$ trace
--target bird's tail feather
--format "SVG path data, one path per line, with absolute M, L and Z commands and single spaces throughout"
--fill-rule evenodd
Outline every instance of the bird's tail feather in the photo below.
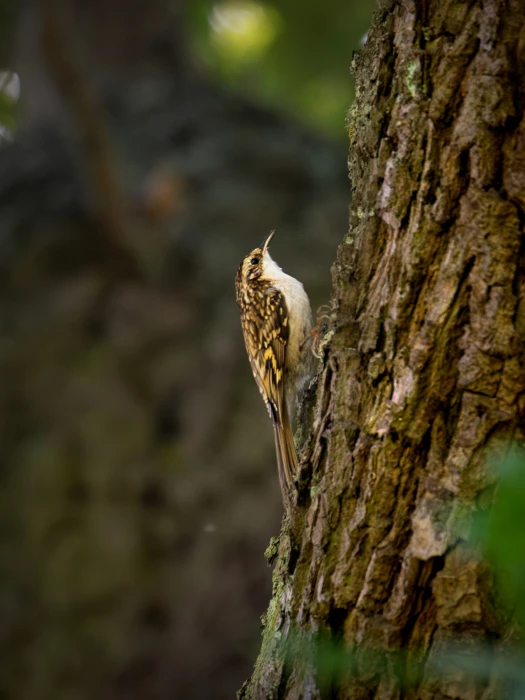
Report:
M 274 433 L 277 459 L 279 478 L 284 502 L 287 509 L 290 504 L 294 478 L 298 472 L 298 460 L 291 427 L 286 406 L 283 406 L 282 424 L 274 423 Z

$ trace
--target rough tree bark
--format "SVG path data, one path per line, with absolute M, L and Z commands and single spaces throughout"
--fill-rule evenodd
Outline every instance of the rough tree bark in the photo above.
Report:
M 490 574 L 468 549 L 454 525 L 461 510 L 486 499 L 492 483 L 485 464 L 489 453 L 523 437 L 524 407 L 525 270 L 523 225 L 525 214 L 525 5 L 518 0 L 400 0 L 381 3 L 365 47 L 354 60 L 357 99 L 349 114 L 350 174 L 353 186 L 350 227 L 333 268 L 333 327 L 323 342 L 326 348 L 314 399 L 310 429 L 303 447 L 303 473 L 295 516 L 281 533 L 274 576 L 274 594 L 265 619 L 262 648 L 253 675 L 239 694 L 245 698 L 500 698 L 493 678 L 488 684 L 458 671 L 437 674 L 434 661 L 452 639 L 470 649 L 487 640 L 499 650 L 508 634 L 509 620 L 496 605 Z M 290 655 L 284 640 L 307 640 L 320 631 L 355 650 L 353 672 L 324 689 L 304 654 Z M 400 682 L 399 663 L 411 672 L 411 691 Z

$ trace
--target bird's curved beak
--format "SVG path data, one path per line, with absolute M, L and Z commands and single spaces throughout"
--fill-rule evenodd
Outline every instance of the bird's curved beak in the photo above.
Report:
M 261 248 L 263 252 L 263 254 L 267 252 L 267 247 L 268 249 L 269 244 L 275 233 L 275 230 L 274 230 L 270 232 L 270 233 L 264 240 L 262 244 L 261 243 Z

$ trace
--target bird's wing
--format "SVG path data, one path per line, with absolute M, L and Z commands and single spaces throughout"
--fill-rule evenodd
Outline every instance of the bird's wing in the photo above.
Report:
M 243 326 L 244 337 L 253 373 L 260 391 L 266 403 L 270 416 L 276 425 L 282 426 L 284 407 L 284 378 L 286 351 L 289 335 L 289 323 L 287 307 L 283 294 L 271 286 L 266 292 L 262 305 L 259 325 L 245 319 Z
M 270 286 L 264 296 L 258 309 L 258 323 L 244 319 L 243 324 L 244 337 L 254 377 L 265 402 L 273 422 L 279 478 L 284 501 L 287 508 L 290 504 L 290 494 L 294 477 L 298 469 L 297 457 L 285 399 L 284 380 L 287 344 L 289 337 L 289 318 L 286 304 L 283 294 Z

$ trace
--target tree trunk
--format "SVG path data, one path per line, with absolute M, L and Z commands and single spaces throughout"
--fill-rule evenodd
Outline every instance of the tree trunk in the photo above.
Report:
M 303 473 L 295 515 L 281 534 L 274 577 L 274 593 L 266 618 L 261 652 L 252 677 L 240 693 L 243 698 L 494 698 L 494 680 L 476 680 L 461 670 L 437 672 L 439 654 L 453 640 L 472 650 L 487 641 L 497 649 L 510 624 L 504 613 L 496 608 L 490 574 L 462 540 L 457 526 L 462 512 L 481 501 L 492 481 L 486 467 L 488 455 L 523 437 L 525 374 L 524 370 L 525 290 L 523 223 L 525 219 L 525 5 L 519 1 L 401 0 L 381 3 L 365 47 L 354 60 L 357 99 L 349 114 L 350 169 L 353 191 L 349 232 L 339 249 L 334 269 L 332 328 L 320 343 L 326 347 L 319 374 L 309 434 L 303 448 Z M 325 682 L 302 650 L 318 634 L 353 651 L 353 669 Z

